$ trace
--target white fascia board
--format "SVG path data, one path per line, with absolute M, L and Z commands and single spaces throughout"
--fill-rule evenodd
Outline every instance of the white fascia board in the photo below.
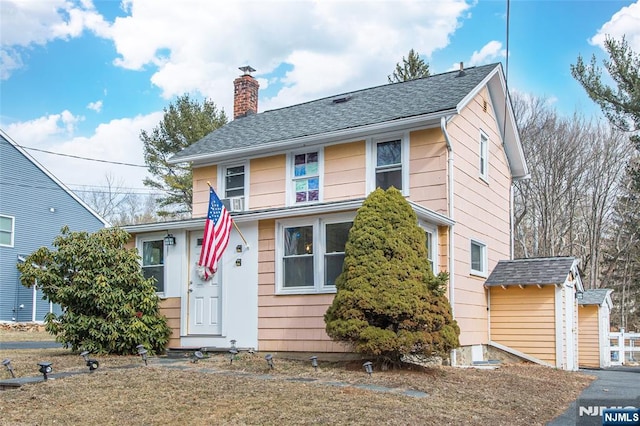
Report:
M 491 103 L 495 107 L 494 111 L 501 136 L 504 142 L 504 148 L 507 156 L 513 179 L 518 180 L 529 179 L 530 177 L 518 131 L 516 127 L 516 122 L 511 103 L 508 95 L 506 82 L 500 66 L 496 66 L 494 70 L 488 74 L 482 82 L 477 85 L 475 89 L 465 96 L 457 105 L 457 112 L 461 111 L 479 93 L 482 88 L 486 86 L 489 92 L 491 99 Z M 496 108 L 499 106 L 503 106 L 503 108 Z M 504 107 L 506 104 L 506 111 Z
M 250 211 L 237 215 L 232 214 L 231 216 L 236 223 L 250 222 L 259 220 L 291 218 L 303 216 L 308 216 L 333 213 L 356 210 L 362 206 L 364 199 L 359 199 L 327 203 L 257 211 Z M 176 230 L 191 229 L 198 229 L 203 227 L 207 218 L 198 218 L 169 222 L 163 222 L 124 226 L 121 228 L 130 233 L 141 233 Z M 423 207 L 413 202 L 409 201 L 418 218 L 433 224 L 448 226 L 452 225 L 456 223 L 447 217 L 429 209 Z
M 276 150 L 285 150 L 293 147 L 298 148 L 347 140 L 366 137 L 379 132 L 393 132 L 413 126 L 433 122 L 432 125 L 438 125 L 441 117 L 457 113 L 456 108 L 445 111 L 378 123 L 355 128 L 323 133 L 264 144 L 257 147 L 250 147 L 228 150 L 212 153 L 195 155 L 168 160 L 168 164 L 178 164 L 188 162 L 203 164 L 226 160 L 232 158 L 251 156 L 267 153 L 271 154 Z

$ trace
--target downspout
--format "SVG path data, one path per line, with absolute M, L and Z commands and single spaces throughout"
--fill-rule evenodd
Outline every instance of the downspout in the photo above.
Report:
M 449 218 L 454 222 L 454 173 L 453 175 L 454 157 L 453 148 L 446 127 L 447 121 L 447 117 L 441 117 L 441 129 L 445 139 L 448 153 L 448 164 L 447 168 L 448 174 L 448 202 Z M 448 254 L 449 286 L 449 300 L 451 307 L 451 314 L 455 320 L 455 273 L 454 250 L 454 223 L 449 228 Z M 455 349 L 451 351 L 450 357 L 452 366 L 457 366 L 457 351 Z

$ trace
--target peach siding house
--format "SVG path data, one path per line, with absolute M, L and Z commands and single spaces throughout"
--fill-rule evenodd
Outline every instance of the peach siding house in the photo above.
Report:
M 173 346 L 228 347 L 232 338 L 240 346 L 264 351 L 301 352 L 348 352 L 349 348 L 331 341 L 326 334 L 323 316 L 335 293 L 334 280 L 341 271 L 344 246 L 351 223 L 366 196 L 377 187 L 400 189 L 415 211 L 428 238 L 429 259 L 435 272 L 450 272 L 448 295 L 461 330 L 462 349 L 490 344 L 489 290 L 483 284 L 499 260 L 512 258 L 511 211 L 513 181 L 529 177 L 500 64 L 491 64 L 350 92 L 258 114 L 258 84 L 246 66 L 241 69 L 246 72 L 235 80 L 234 120 L 172 157 L 171 162 L 193 164 L 193 220 L 127 226 L 142 254 L 169 232 L 175 239 L 175 244 L 164 248 L 162 298 L 171 315 L 174 332 Z M 194 265 L 198 258 L 207 208 L 209 182 L 227 205 L 243 236 L 234 230 L 218 271 L 210 282 L 201 280 Z
M 589 368 L 605 368 L 611 365 L 609 346 L 610 311 L 612 307 L 611 293 L 612 289 L 591 289 L 585 291 L 578 300 L 578 323 L 579 345 L 579 363 L 580 367 Z

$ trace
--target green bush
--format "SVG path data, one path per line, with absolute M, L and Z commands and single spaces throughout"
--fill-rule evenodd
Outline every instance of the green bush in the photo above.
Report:
M 75 351 L 82 349 L 96 353 L 129 354 L 137 353 L 136 346 L 142 343 L 150 353 L 163 352 L 170 334 L 165 317 L 159 314 L 159 299 L 156 294 L 153 279 L 145 279 L 142 274 L 139 255 L 135 249 L 127 249 L 123 246 L 129 239 L 128 232 L 118 228 L 102 229 L 92 234 L 85 232 L 70 232 L 68 227 L 63 227 L 59 236 L 53 241 L 55 251 L 43 246 L 28 256 L 24 263 L 18 264 L 22 285 L 30 287 L 36 284 L 42 290 L 45 297 L 52 302 L 61 305 L 63 312 L 60 316 L 49 312 L 45 318 L 46 330 L 56 336 L 56 340 Z
M 458 346 L 459 327 L 452 317 L 450 305 L 444 294 L 448 275 L 444 274 L 433 275 L 427 257 L 425 232 L 418 225 L 415 213 L 399 191 L 393 187 L 385 191 L 378 189 L 370 194 L 357 213 L 346 244 L 343 271 L 336 281 L 337 294 L 325 315 L 326 331 L 333 340 L 351 343 L 356 352 L 375 357 L 384 363 L 399 365 L 403 355 L 413 354 L 446 356 L 450 350 Z

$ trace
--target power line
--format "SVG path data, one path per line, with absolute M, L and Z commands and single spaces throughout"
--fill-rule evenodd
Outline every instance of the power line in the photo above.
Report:
M 29 150 L 41 152 L 54 155 L 84 160 L 88 161 L 92 161 L 111 164 L 135 167 L 147 168 L 147 165 L 142 165 L 122 162 L 118 162 L 91 158 L 73 155 L 54 152 L 46 150 L 18 145 L 21 148 Z

